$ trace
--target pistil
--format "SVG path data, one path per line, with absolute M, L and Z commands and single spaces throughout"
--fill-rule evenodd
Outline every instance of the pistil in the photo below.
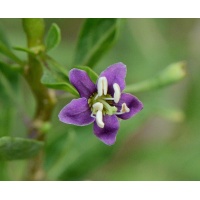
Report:
M 110 106 L 105 100 L 101 99 L 97 100 L 102 103 L 105 109 L 105 113 L 109 115 L 111 115 L 115 114 L 115 113 L 117 110 L 118 109 L 114 106 Z

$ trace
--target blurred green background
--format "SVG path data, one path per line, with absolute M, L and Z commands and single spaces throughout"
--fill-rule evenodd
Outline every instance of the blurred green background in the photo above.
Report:
M 126 83 L 131 84 L 150 78 L 170 64 L 182 60 L 187 62 L 187 77 L 178 83 L 162 89 L 134 94 L 144 103 L 144 109 L 132 119 L 121 122 L 116 144 L 110 147 L 105 145 L 94 136 L 92 126 L 77 127 L 60 123 L 57 116 L 62 107 L 72 99 L 59 99 L 53 114 L 52 127 L 47 136 L 45 148 L 46 152 L 45 165 L 49 180 L 200 180 L 200 73 L 200 19 L 123 19 L 118 40 L 114 47 L 98 62 L 94 69 L 98 74 L 112 63 L 121 62 L 126 64 L 128 68 Z M 9 79 L 15 88 L 15 92 L 12 98 L 8 95 L 4 86 L 0 83 L 0 137 L 10 135 L 14 136 L 25 137 L 26 131 L 24 124 L 29 122 L 29 118 L 33 116 L 35 103 L 31 93 L 23 78 L 10 74 Z M 73 58 L 79 32 L 85 19 L 45 19 L 47 30 L 54 21 L 61 29 L 62 39 L 61 44 L 54 50 L 50 52 L 51 56 L 66 67 L 70 69 Z M 26 46 L 26 39 L 22 28 L 21 19 L 0 19 L 0 29 L 4 31 L 9 39 L 12 46 Z M 20 161 L 0 161 L 0 180 L 21 180 L 28 163 L 24 159 Z M 22 58 L 26 59 L 26 53 L 15 51 Z

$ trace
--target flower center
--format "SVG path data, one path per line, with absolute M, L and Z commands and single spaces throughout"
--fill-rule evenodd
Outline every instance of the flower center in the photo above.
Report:
M 101 77 L 98 79 L 97 86 L 97 93 L 94 93 L 88 100 L 89 107 L 90 107 L 92 112 L 91 116 L 95 118 L 96 118 L 96 122 L 97 124 L 100 128 L 104 128 L 103 115 L 114 115 L 112 114 L 118 115 L 123 114 L 130 111 L 131 110 L 127 107 L 126 103 L 124 103 L 120 106 L 122 106 L 120 112 L 117 112 L 117 107 L 113 104 L 119 102 L 121 95 L 121 93 L 119 85 L 116 83 L 113 84 L 114 93 L 113 97 L 109 94 L 107 94 L 108 90 L 108 82 L 106 77 Z

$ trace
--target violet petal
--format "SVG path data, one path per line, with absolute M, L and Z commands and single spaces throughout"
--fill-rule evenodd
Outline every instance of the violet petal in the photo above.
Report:
M 70 81 L 75 88 L 76 88 L 79 93 L 81 97 L 85 97 L 88 98 L 96 91 L 96 87 L 94 83 L 93 83 L 88 75 L 85 71 L 77 69 L 71 69 L 69 73 L 69 77 Z
M 115 143 L 116 139 L 117 132 L 119 128 L 119 122 L 116 116 L 115 115 L 109 116 L 110 115 L 106 115 L 103 117 L 103 121 L 105 124 L 104 128 L 100 128 L 97 124 L 95 120 L 94 125 L 94 134 L 103 142 L 108 145 L 113 145 Z
M 127 93 L 122 93 L 121 96 L 120 101 L 116 104 L 115 105 L 118 109 L 118 113 L 121 109 L 121 105 L 124 103 L 126 103 L 127 107 L 131 110 L 129 112 L 119 115 L 116 116 L 118 117 L 125 120 L 130 118 L 137 114 L 137 113 L 143 109 L 143 105 L 141 101 L 136 97 L 131 94 Z
M 68 104 L 60 111 L 59 116 L 60 121 L 64 123 L 78 125 L 78 126 L 82 126 L 90 124 L 95 120 L 94 118 L 89 115 L 91 115 L 91 111 L 88 104 L 88 100 L 85 98 L 78 98 L 80 99 L 75 99 L 73 100 Z
M 99 77 L 106 77 L 108 82 L 108 93 L 112 95 L 112 97 L 114 93 L 113 84 L 116 83 L 120 86 L 121 91 L 123 91 L 125 87 L 125 80 L 127 69 L 126 70 L 126 65 L 120 62 L 115 64 L 114 64 L 110 66 L 105 70 L 101 73 Z

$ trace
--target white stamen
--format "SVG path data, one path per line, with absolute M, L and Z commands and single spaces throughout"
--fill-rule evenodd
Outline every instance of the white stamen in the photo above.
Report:
M 101 128 L 104 128 L 103 117 L 102 111 L 103 109 L 103 104 L 99 102 L 95 102 L 97 103 L 93 104 L 93 110 L 94 108 L 92 115 L 90 116 L 95 117 L 93 114 L 94 113 L 96 113 L 96 121 L 97 125 Z
M 105 77 L 100 77 L 97 84 L 98 96 L 102 96 L 102 94 L 106 95 L 107 94 L 108 86 L 107 78 Z
M 114 94 L 114 102 L 117 103 L 119 102 L 121 95 L 121 93 L 119 85 L 116 83 L 113 84 Z
M 94 99 L 95 100 L 98 98 L 98 94 L 97 94 Z
M 105 100 L 114 100 L 114 98 L 102 98 Z
M 127 106 L 126 103 L 123 103 L 121 108 L 120 112 L 117 112 L 114 114 L 119 115 L 126 113 L 131 111 L 130 110 Z
M 103 115 L 101 110 L 98 110 L 96 114 L 96 121 L 97 125 L 101 128 L 104 128 L 104 123 L 102 119 L 103 119 Z
M 94 110 L 98 111 L 98 110 L 102 111 L 103 109 L 103 104 L 99 102 L 97 102 L 94 104 L 93 105 Z
M 124 104 L 123 102 L 121 110 L 119 111 L 123 113 L 130 112 L 130 110 L 127 106 L 125 102 Z

